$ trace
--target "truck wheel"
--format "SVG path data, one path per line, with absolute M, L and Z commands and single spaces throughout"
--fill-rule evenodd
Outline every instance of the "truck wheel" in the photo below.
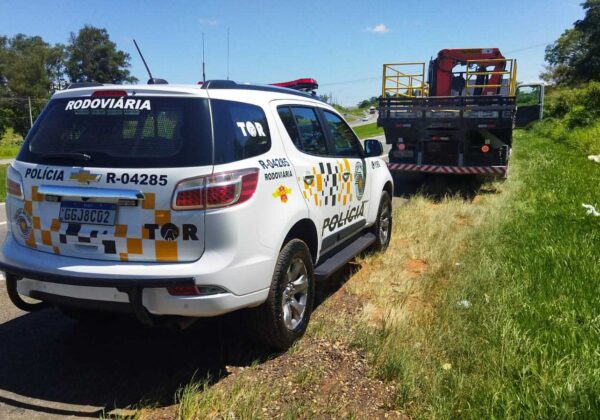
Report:
M 376 235 L 376 239 L 372 247 L 375 251 L 385 251 L 389 245 L 392 229 L 392 210 L 391 199 L 387 191 L 383 191 L 380 202 L 376 221 L 371 231 Z
M 314 299 L 314 272 L 312 259 L 306 243 L 298 239 L 293 239 L 286 244 L 279 253 L 268 297 L 265 303 L 255 309 L 253 320 L 254 331 L 260 341 L 267 346 L 276 350 L 286 350 L 305 333 L 312 311 Z

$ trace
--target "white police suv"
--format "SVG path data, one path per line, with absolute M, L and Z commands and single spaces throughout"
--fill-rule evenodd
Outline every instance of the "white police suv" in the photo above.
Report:
M 364 147 L 336 110 L 305 93 L 279 87 L 243 85 L 219 80 L 188 86 L 159 84 L 127 86 L 89 84 L 56 93 L 39 117 L 7 175 L 6 209 L 10 230 L 0 255 L 0 269 L 6 272 L 8 294 L 16 307 L 33 311 L 51 303 L 77 319 L 101 311 L 128 311 L 148 325 L 176 317 L 207 317 L 251 307 L 257 335 L 272 347 L 284 349 L 305 332 L 313 306 L 315 281 L 328 276 L 366 248 L 384 250 L 390 239 L 392 222 L 391 199 L 394 181 L 381 157 L 382 143 L 368 139 Z

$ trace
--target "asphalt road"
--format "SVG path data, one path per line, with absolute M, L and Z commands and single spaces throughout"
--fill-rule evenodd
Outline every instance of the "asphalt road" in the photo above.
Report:
M 251 342 L 246 334 L 244 312 L 218 318 L 201 320 L 188 330 L 180 331 L 164 328 L 145 328 L 127 316 L 113 316 L 98 324 L 76 323 L 54 307 L 33 313 L 25 313 L 14 307 L 7 297 L 4 281 L 0 281 L 0 419 L 40 419 L 96 417 L 113 413 L 144 400 L 152 401 L 159 406 L 170 405 L 178 388 L 195 379 L 210 377 L 213 382 L 227 375 L 227 366 L 248 366 L 257 360 L 265 360 L 274 356 Z M 338 289 L 345 281 L 336 279 L 318 284 L 317 303 L 321 302 Z M 0 239 L 6 236 L 5 206 L 0 203 Z M 393 206 L 405 204 L 406 198 L 394 197 Z M 347 270 L 340 277 L 350 275 L 351 271 Z
M 366 118 L 366 121 L 363 121 L 362 117 L 348 124 L 352 127 L 354 127 L 368 124 L 373 123 L 377 121 L 377 116 L 378 116 L 377 112 L 374 114 L 367 114 L 365 118 Z

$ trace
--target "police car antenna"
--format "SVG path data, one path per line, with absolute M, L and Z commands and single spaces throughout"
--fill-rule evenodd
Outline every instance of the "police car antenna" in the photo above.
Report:
M 205 72 L 205 52 L 204 35 L 204 31 L 202 34 L 202 69 L 203 83 L 207 82 L 206 81 Z
M 149 78 L 148 84 L 152 84 L 154 83 L 154 79 L 149 68 L 141 51 L 135 39 L 133 39 L 134 44 L 139 54 L 148 73 L 150 80 Z

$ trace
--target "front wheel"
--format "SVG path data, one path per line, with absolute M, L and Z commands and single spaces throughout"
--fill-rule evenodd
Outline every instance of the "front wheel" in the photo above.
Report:
M 392 210 L 391 199 L 387 191 L 383 191 L 380 202 L 376 221 L 371 232 L 375 233 L 376 239 L 373 245 L 373 249 L 376 251 L 385 251 L 389 244 L 391 238 L 392 228 Z
M 279 253 L 268 297 L 265 303 L 255 310 L 253 322 L 254 326 L 254 331 L 262 343 L 276 350 L 286 350 L 305 333 L 312 311 L 314 300 L 314 270 L 311 256 L 306 243 L 298 239 L 293 239 L 286 244 Z

